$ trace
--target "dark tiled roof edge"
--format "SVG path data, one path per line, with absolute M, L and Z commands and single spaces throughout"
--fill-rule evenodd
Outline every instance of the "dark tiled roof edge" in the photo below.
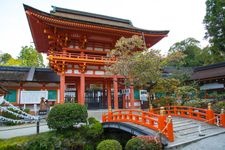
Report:
M 194 69 L 194 72 L 206 70 L 216 68 L 225 67 L 225 62 L 222 62 L 218 63 L 205 66 L 197 67 Z
M 27 67 L 13 66 L 0 66 L 0 71 L 15 71 L 28 72 L 31 68 L 32 67 Z M 47 72 L 45 71 L 50 72 L 54 72 L 49 68 L 35 68 L 36 71 L 40 71 L 45 72 L 43 71 Z

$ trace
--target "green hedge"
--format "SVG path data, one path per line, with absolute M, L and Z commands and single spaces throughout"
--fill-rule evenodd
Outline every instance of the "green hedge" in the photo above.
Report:
M 160 142 L 157 139 L 157 142 L 154 138 L 154 137 L 147 136 L 143 136 L 141 137 L 137 137 L 130 139 L 127 143 L 125 147 L 125 150 L 162 150 L 162 146 Z
M 73 125 L 80 123 L 86 123 L 88 114 L 87 113 L 87 109 L 85 106 L 74 103 L 65 103 L 67 104 L 62 104 L 54 106 L 51 110 L 48 115 L 47 122 L 49 128 L 60 130 L 64 130 L 68 128 L 73 128 Z
M 120 143 L 116 140 L 104 140 L 100 142 L 97 147 L 97 150 L 122 150 L 122 147 Z

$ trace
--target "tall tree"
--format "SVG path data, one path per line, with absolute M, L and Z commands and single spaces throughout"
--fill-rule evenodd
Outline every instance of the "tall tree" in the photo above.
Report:
M 212 51 L 217 55 L 221 55 L 221 51 L 223 54 L 225 51 L 225 1 L 223 0 L 207 0 L 206 3 L 206 14 L 204 18 L 204 23 L 207 31 L 205 37 L 209 39 L 209 40 L 212 45 Z
M 184 40 L 183 40 L 172 45 L 169 50 L 169 55 L 172 55 L 177 53 L 181 53 L 184 55 L 181 55 L 180 60 L 175 62 L 170 62 L 169 66 L 170 65 L 186 67 L 200 66 L 202 65 L 200 60 L 198 58 L 201 53 L 201 49 L 199 45 L 199 41 L 193 38 L 188 38 Z
M 3 65 L 7 63 L 7 61 L 8 61 L 13 57 L 8 53 L 3 53 L 5 54 L 0 55 L 0 64 Z
M 148 83 L 152 83 L 157 81 L 160 76 L 161 72 L 160 70 L 161 66 L 161 56 L 159 52 L 160 51 L 152 50 L 148 51 L 145 46 L 143 41 L 141 37 L 137 36 L 134 36 L 130 38 L 122 38 L 116 42 L 115 49 L 113 49 L 110 54 L 110 57 L 116 57 L 118 61 L 114 64 L 113 64 L 106 68 L 106 70 L 107 70 L 114 74 L 118 74 L 124 76 L 126 80 L 127 85 L 134 84 L 138 86 L 143 86 L 147 84 Z
M 36 51 L 37 50 L 32 47 L 34 46 L 23 46 L 18 58 L 22 63 L 21 64 L 22 66 L 37 67 L 44 67 L 43 60 L 43 58 L 41 54 Z

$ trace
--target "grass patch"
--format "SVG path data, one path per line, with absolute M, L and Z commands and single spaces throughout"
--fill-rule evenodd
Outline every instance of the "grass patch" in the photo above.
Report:
M 55 131 L 51 131 L 49 132 L 41 133 L 37 135 L 22 136 L 18 137 L 11 138 L 7 139 L 0 139 L 0 150 L 5 149 L 7 149 L 7 147 L 15 145 L 21 145 L 31 140 L 32 139 L 39 137 L 48 137 L 54 134 L 53 132 Z

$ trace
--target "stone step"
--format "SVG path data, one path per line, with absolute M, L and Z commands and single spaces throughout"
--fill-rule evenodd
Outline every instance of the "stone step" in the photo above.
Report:
M 174 127 L 174 132 L 177 132 L 191 129 L 196 128 L 198 128 L 199 125 L 197 124 L 192 124 L 184 126 Z
M 195 124 L 197 124 L 197 123 L 190 121 L 192 122 L 185 122 L 180 124 L 176 124 L 172 126 L 175 128 L 182 127 L 183 126 L 187 126 Z
M 199 134 L 199 130 L 198 127 L 196 128 L 187 130 L 182 132 L 178 132 L 179 136 L 185 136 L 193 134 L 197 134 L 195 133 Z M 201 131 L 201 133 L 204 133 L 208 131 L 206 130 L 213 130 L 217 128 L 215 127 L 205 127 L 207 128 L 202 128 Z
M 173 121 L 173 125 L 177 125 L 190 122 L 194 122 L 191 120 L 176 120 L 178 121 Z

